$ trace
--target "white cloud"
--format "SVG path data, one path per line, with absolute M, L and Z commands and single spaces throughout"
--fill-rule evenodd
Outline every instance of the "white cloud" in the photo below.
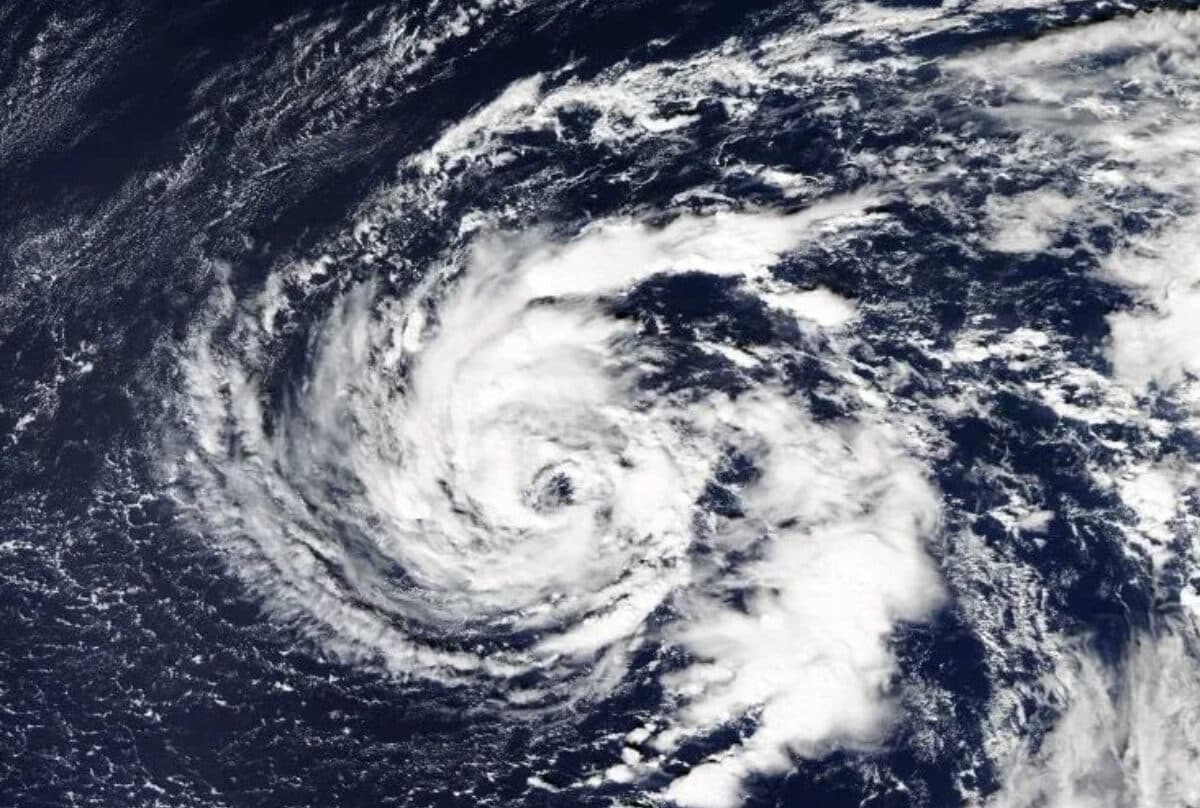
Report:
M 1200 804 L 1200 687 L 1194 654 L 1196 635 L 1189 626 L 1178 626 L 1176 631 L 1138 637 L 1125 660 L 1115 669 L 1084 649 L 1062 660 L 1050 687 L 1064 711 L 1038 746 L 1026 744 L 1008 764 L 1003 790 L 986 804 L 995 808 L 1112 808 L 1185 808 Z
M 431 272 L 405 300 L 382 300 L 371 287 L 358 287 L 336 304 L 313 342 L 312 367 L 303 386 L 267 432 L 258 369 L 262 331 L 255 311 L 218 294 L 211 328 L 197 331 L 183 364 L 188 386 L 181 402 L 192 429 L 173 458 L 175 475 L 197 507 L 197 525 L 218 540 L 279 618 L 293 622 L 332 655 L 380 664 L 396 674 L 505 686 L 514 674 L 534 674 L 537 682 L 506 690 L 513 704 L 601 694 L 624 674 L 628 650 L 648 638 L 689 650 L 696 662 L 663 678 L 672 704 L 650 743 L 666 756 L 683 740 L 751 716 L 756 727 L 737 745 L 671 787 L 671 795 L 686 802 L 699 781 L 737 783 L 746 772 L 778 770 L 794 754 L 816 754 L 830 744 L 869 744 L 888 721 L 889 634 L 900 620 L 920 620 L 937 605 L 942 591 L 922 543 L 937 523 L 938 505 L 919 465 L 905 458 L 900 437 L 874 420 L 819 425 L 798 400 L 766 384 L 736 399 L 718 391 L 670 398 L 639 393 L 639 375 L 663 362 L 663 348 L 605 312 L 601 301 L 657 273 L 701 271 L 740 278 L 745 289 L 777 305 L 783 299 L 814 328 L 843 326 L 853 317 L 853 304 L 820 289 L 792 294 L 768 269 L 797 244 L 872 220 L 863 196 L 838 199 L 790 216 L 753 212 L 679 217 L 661 228 L 626 219 L 597 222 L 565 244 L 534 235 L 479 238 L 471 250 Z M 736 487 L 746 518 L 727 521 L 699 511 L 696 502 L 729 451 L 739 451 L 759 468 L 759 477 Z M 521 646 L 447 650 L 430 638 L 461 638 L 474 630 L 486 639 L 511 632 L 532 638 Z M 630 756 L 613 772 L 634 778 L 658 763 Z M 646 618 L 668 602 L 679 617 L 651 633 Z M 698 518 L 707 522 L 708 555 L 693 556 Z M 745 611 L 727 605 L 734 590 L 747 592 Z M 752 560 L 736 560 L 760 539 L 766 541 Z M 278 289 L 268 288 L 258 308 L 269 307 Z
M 1105 270 L 1109 276 L 1130 288 L 1139 297 L 1140 307 L 1115 313 L 1108 318 L 1111 334 L 1110 357 L 1117 377 L 1141 387 L 1153 381 L 1164 388 L 1176 385 L 1191 377 L 1200 376 L 1200 358 L 1194 349 L 1200 339 L 1200 263 L 1194 246 L 1200 236 L 1200 216 L 1186 220 L 1143 242 L 1116 254 L 1106 261 Z
M 987 208 L 992 234 L 988 241 L 988 247 L 1001 252 L 1016 253 L 1027 253 L 1041 251 L 1049 247 L 1055 237 L 1064 230 L 1078 203 L 1051 187 L 1008 197 L 993 196 L 988 199 Z

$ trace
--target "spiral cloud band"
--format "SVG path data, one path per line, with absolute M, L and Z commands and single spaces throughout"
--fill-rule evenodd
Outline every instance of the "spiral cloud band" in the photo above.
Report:
M 0 220 L 0 606 L 0 750 L 0 805 L 659 807 L 813 806 L 1191 808 L 1200 806 L 1200 193 L 1200 0 L 817 0 L 580 3 L 480 0 L 445 3 L 24 3 L 0 5 L 0 176 L 9 188 Z
M 294 623 L 330 654 L 453 685 L 482 687 L 508 705 L 551 706 L 566 700 L 602 698 L 621 682 L 629 654 L 646 647 L 684 651 L 686 663 L 663 668 L 664 715 L 648 729 L 657 750 L 668 752 L 684 738 L 751 716 L 756 727 L 721 760 L 698 767 L 671 786 L 674 799 L 699 804 L 731 802 L 742 774 L 786 768 L 789 749 L 810 749 L 834 741 L 869 742 L 883 726 L 890 666 L 886 638 L 898 620 L 919 620 L 937 603 L 940 589 L 921 543 L 937 519 L 937 503 L 917 464 L 903 458 L 900 437 L 870 418 L 822 423 L 770 373 L 781 347 L 755 354 L 715 343 L 705 349 L 764 382 L 737 396 L 697 383 L 664 393 L 654 379 L 675 349 L 647 323 L 620 314 L 620 299 L 653 279 L 681 274 L 728 277 L 769 312 L 796 325 L 795 351 L 834 351 L 825 336 L 853 314 L 849 304 L 824 290 L 788 291 L 769 270 L 795 244 L 872 218 L 870 198 L 854 196 L 789 215 L 750 212 L 680 217 L 661 227 L 624 219 L 594 223 L 567 241 L 541 234 L 481 236 L 399 298 L 368 283 L 346 291 L 311 340 L 304 381 L 269 418 L 260 379 L 267 359 L 269 292 L 250 311 L 219 290 L 206 326 L 190 342 L 181 405 L 191 427 L 174 471 L 182 498 L 196 504 L 197 527 L 222 544 L 276 616 Z M 654 760 L 617 762 L 609 776 L 628 780 L 654 768 Z

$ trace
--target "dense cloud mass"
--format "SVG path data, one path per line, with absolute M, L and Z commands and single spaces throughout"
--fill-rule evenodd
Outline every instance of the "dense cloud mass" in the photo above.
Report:
M 399 674 L 487 684 L 515 707 L 601 697 L 626 675 L 629 655 L 647 642 L 686 649 L 694 661 L 663 673 L 662 686 L 678 705 L 648 739 L 661 754 L 686 737 L 756 712 L 758 727 L 721 762 L 704 765 L 671 788 L 707 801 L 737 802 L 731 772 L 787 769 L 787 751 L 877 735 L 891 666 L 883 643 L 895 620 L 924 618 L 940 599 L 940 585 L 922 545 L 937 523 L 937 503 L 920 467 L 903 456 L 900 439 L 877 416 L 820 424 L 766 372 L 737 394 L 695 385 L 671 391 L 650 382 L 674 361 L 671 344 L 611 311 L 639 282 L 676 273 L 736 278 L 750 301 L 759 287 L 769 301 L 776 286 L 765 270 L 800 239 L 861 223 L 867 198 L 856 197 L 785 216 L 746 212 L 679 218 L 658 229 L 627 220 L 595 223 L 565 245 L 535 237 L 481 237 L 457 259 L 432 269 L 405 299 L 383 298 L 371 285 L 350 290 L 313 337 L 312 371 L 267 431 L 252 371 L 262 317 L 236 309 L 228 290 L 219 295 L 214 319 L 232 316 L 238 357 L 216 353 L 207 326 L 188 356 L 185 401 L 195 442 L 183 445 L 175 473 L 198 509 L 201 530 L 212 527 L 275 611 L 309 629 L 335 654 Z M 821 325 L 803 318 L 792 324 L 796 349 L 819 339 Z M 770 363 L 776 350 L 766 345 L 758 357 L 746 356 L 737 375 Z M 706 486 L 727 500 L 720 510 L 704 508 Z M 829 296 L 816 299 L 827 310 L 847 305 Z M 796 318 L 787 308 L 771 312 L 785 322 Z
M 2 741 L 19 753 L 0 765 L 0 804 L 667 806 L 1198 806 L 1200 410 L 1194 309 L 1200 308 L 1200 18 L 1189 4 L 961 0 L 945 3 L 564 4 L 492 0 L 476 3 L 243 10 L 218 1 L 187 10 L 23 8 L 0 12 L 0 176 L 13 206 L 0 215 L 1 490 L 8 535 L 0 540 Z

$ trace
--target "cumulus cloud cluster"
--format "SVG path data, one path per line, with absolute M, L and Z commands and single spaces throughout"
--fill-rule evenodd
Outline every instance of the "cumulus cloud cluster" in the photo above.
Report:
M 1200 296 L 1197 290 L 1200 270 L 1193 249 L 1200 223 L 1193 211 L 1200 200 L 1200 140 L 1190 89 L 1200 84 L 1200 22 L 1193 13 L 1158 13 L 1118 19 L 1044 36 L 1032 42 L 989 49 L 949 62 L 957 71 L 994 82 L 1008 94 L 1003 104 L 991 111 L 1030 137 L 1048 133 L 1076 142 L 1098 162 L 1082 186 L 1072 189 L 1070 197 L 1053 188 L 991 202 L 992 248 L 1004 251 L 1030 251 L 1047 247 L 1053 234 L 1062 231 L 1072 218 L 1084 224 L 1112 224 L 1119 196 L 1140 189 L 1172 199 L 1169 209 L 1146 211 L 1163 224 L 1123 246 L 1105 260 L 1104 274 L 1130 288 L 1138 297 L 1139 307 L 1110 315 L 1111 357 L 1117 377 L 1132 384 L 1170 387 L 1198 373 L 1194 352 Z
M 1097 280 L 1122 286 L 1132 302 L 1107 315 L 1111 397 L 1135 402 L 1119 419 L 1132 423 L 1149 421 L 1143 402 L 1165 398 L 1181 408 L 1181 426 L 1195 428 L 1198 407 L 1197 315 L 1200 311 L 1200 264 L 1194 254 L 1200 223 L 1195 213 L 1200 197 L 1200 144 L 1194 98 L 1200 83 L 1200 20 L 1193 13 L 1153 13 L 1125 17 L 1051 34 L 1029 42 L 985 49 L 952 61 L 951 67 L 988 85 L 1001 101 L 988 111 L 1014 129 L 1026 143 L 1042 142 L 1032 154 L 1060 154 L 1087 167 L 1061 188 L 1049 187 L 989 203 L 989 248 L 1002 252 L 1038 251 L 1069 229 L 1096 256 Z M 1152 631 L 1135 631 L 1129 651 L 1114 664 L 1075 639 L 1065 641 L 1053 675 L 1045 684 L 1045 696 L 1056 716 L 1044 733 L 1025 738 L 1007 762 L 1005 787 L 988 803 L 1000 806 L 1188 806 L 1200 803 L 1198 714 L 1195 590 L 1186 583 L 1179 592 L 1180 609 L 1157 617 Z M 1152 586 L 1170 592 L 1170 568 L 1180 569 L 1200 558 L 1188 517 L 1196 479 L 1191 462 L 1136 446 L 1121 460 L 1122 468 L 1097 472 L 1136 517 L 1136 525 L 1126 531 L 1128 547 L 1144 553 Z M 1121 232 L 1121 215 L 1142 223 L 1111 246 L 1088 231 Z M 1141 451 L 1151 457 L 1134 462 Z

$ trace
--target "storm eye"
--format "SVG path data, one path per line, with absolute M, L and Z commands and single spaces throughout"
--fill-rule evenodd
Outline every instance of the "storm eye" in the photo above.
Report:
M 574 485 L 569 475 L 558 466 L 546 466 L 537 472 L 530 484 L 522 493 L 522 500 L 527 506 L 536 511 L 554 510 L 574 503 Z

